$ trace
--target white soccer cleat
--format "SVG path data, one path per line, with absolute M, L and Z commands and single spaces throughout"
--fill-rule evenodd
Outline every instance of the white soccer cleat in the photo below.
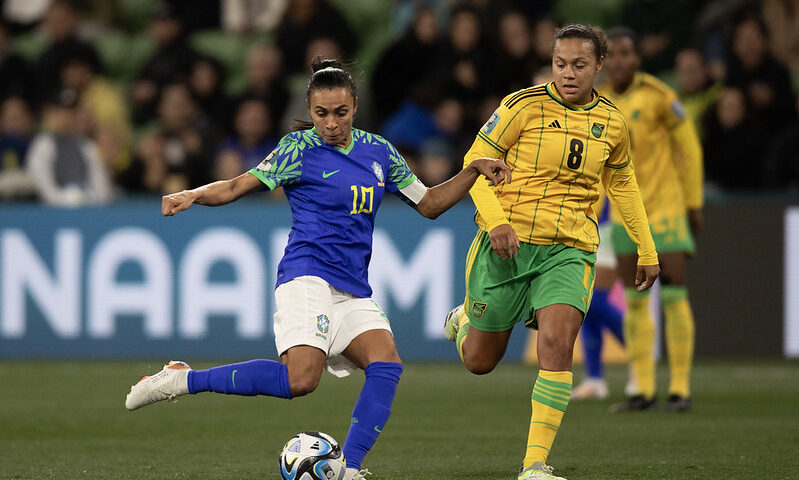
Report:
M 344 476 L 342 480 L 365 480 L 365 475 L 372 475 L 367 469 L 359 470 L 352 468 L 347 468 Z
M 572 400 L 600 399 L 605 399 L 608 397 L 609 393 L 606 381 L 600 378 L 585 378 L 579 385 L 572 390 L 571 397 Z
M 555 476 L 553 473 L 554 469 L 550 466 L 544 464 L 540 462 L 536 462 L 531 466 L 522 470 L 519 475 L 517 480 L 567 480 L 563 477 Z
M 456 340 L 459 328 L 459 320 L 464 311 L 463 304 L 460 304 L 453 308 L 446 316 L 444 324 L 444 334 L 447 340 L 452 341 Z
M 145 376 L 135 385 L 131 387 L 131 392 L 126 396 L 125 407 L 129 410 L 134 410 L 158 401 L 167 400 L 176 401 L 176 397 L 189 393 L 187 376 L 192 367 L 182 361 L 171 361 L 159 372 L 150 376 Z

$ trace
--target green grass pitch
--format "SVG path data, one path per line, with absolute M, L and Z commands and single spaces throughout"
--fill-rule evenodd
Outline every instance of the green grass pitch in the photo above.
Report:
M 259 397 L 238 397 L 209 394 L 181 398 L 177 404 L 162 403 L 128 413 L 122 405 L 129 386 L 143 374 L 154 373 L 162 365 L 150 362 L 22 362 L 5 360 L 0 365 L 0 479 L 277 479 L 277 456 L 285 441 L 299 430 L 322 430 L 343 441 L 348 427 L 351 408 L 362 384 L 362 372 L 342 381 L 325 374 L 319 389 L 310 396 L 290 401 Z M 549 460 L 559 474 L 571 479 L 799 479 L 799 362 L 699 362 L 693 374 L 694 411 L 682 415 L 663 411 L 625 414 L 607 414 L 608 401 L 571 403 Z M 460 364 L 407 364 L 389 422 L 365 464 L 373 473 L 369 480 L 511 480 L 516 478 L 526 439 L 534 367 L 508 363 L 486 376 L 469 375 Z M 609 378 L 617 401 L 625 378 L 624 367 L 610 367 Z M 662 367 L 659 373 L 663 389 L 667 373 Z M 211 365 L 197 362 L 195 369 Z

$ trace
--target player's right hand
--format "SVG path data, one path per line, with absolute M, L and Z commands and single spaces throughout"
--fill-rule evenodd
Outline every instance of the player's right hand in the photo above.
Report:
M 517 235 L 514 229 L 508 224 L 503 224 L 496 227 L 489 232 L 489 240 L 494 251 L 503 259 L 510 259 L 515 257 L 520 247 L 520 243 Z
M 162 216 L 172 216 L 179 212 L 188 209 L 193 204 L 196 197 L 192 191 L 185 190 L 183 191 L 163 196 L 162 199 Z
M 638 292 L 642 292 L 652 287 L 660 272 L 660 268 L 659 265 L 646 265 L 648 266 L 638 265 L 636 275 L 635 284 Z

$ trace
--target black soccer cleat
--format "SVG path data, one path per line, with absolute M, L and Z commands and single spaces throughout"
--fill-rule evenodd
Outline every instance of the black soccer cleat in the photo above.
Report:
M 675 394 L 671 394 L 668 398 L 667 405 L 667 410 L 670 412 L 676 412 L 680 413 L 689 411 L 692 407 L 692 402 L 690 398 Z
M 638 394 L 627 398 L 625 401 L 611 405 L 609 409 L 613 413 L 622 412 L 656 410 L 657 408 L 657 401 L 655 398 L 647 399 L 642 395 Z

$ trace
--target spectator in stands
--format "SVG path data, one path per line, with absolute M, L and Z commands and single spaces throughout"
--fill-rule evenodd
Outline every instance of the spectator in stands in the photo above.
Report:
M 310 63 L 304 61 L 309 44 L 314 38 L 325 37 L 334 39 L 341 49 L 346 59 L 351 57 L 359 46 L 359 39 L 339 10 L 327 0 L 292 0 L 289 5 L 277 30 L 277 45 L 283 53 L 284 66 L 287 73 L 307 73 Z
M 439 138 L 432 138 L 424 143 L 421 147 L 417 166 L 420 180 L 426 184 L 437 184 L 447 180 L 457 171 L 456 164 L 462 163 L 456 161 L 461 155 L 455 153 L 447 141 Z
M 55 0 L 50 6 L 42 23 L 43 30 L 48 39 L 49 45 L 39 57 L 36 72 L 40 94 L 45 98 L 57 96 L 62 87 L 59 82 L 61 69 L 65 58 L 69 56 L 74 56 L 77 52 L 90 63 L 95 71 L 100 69 L 100 59 L 94 47 L 88 43 L 78 38 L 77 30 L 78 24 L 78 16 L 71 2 L 64 0 Z
M 278 25 L 290 0 L 264 0 L 256 2 L 245 0 L 221 0 L 221 9 L 222 25 L 225 31 L 236 34 L 246 34 L 254 32 L 272 32 Z
M 4 100 L 0 106 L 0 199 L 29 199 L 35 196 L 36 188 L 25 168 L 25 158 L 35 130 L 34 115 L 25 99 L 20 96 L 10 96 Z
M 770 188 L 787 188 L 796 193 L 799 189 L 799 149 L 796 148 L 799 143 L 799 121 L 795 120 L 778 133 L 772 141 L 766 160 L 764 176 L 764 186 Z M 797 114 L 799 114 L 799 98 L 795 104 Z
M 428 78 L 440 60 L 441 42 L 439 36 L 438 16 L 433 8 L 420 8 L 405 34 L 385 49 L 378 60 L 371 79 L 375 111 L 378 123 L 384 121 L 399 108 L 402 103 L 407 100 L 414 89 Z
M 112 191 L 109 175 L 101 159 L 95 143 L 76 131 L 76 109 L 78 98 L 74 90 L 64 90 L 49 99 L 44 112 L 44 130 L 35 137 L 30 146 L 26 160 L 28 172 L 35 183 L 40 199 L 49 205 L 71 207 L 93 204 L 103 204 L 111 201 Z
M 197 107 L 186 83 L 176 82 L 167 85 L 163 88 L 158 107 L 159 114 L 157 131 L 164 139 L 168 175 L 171 175 L 170 186 L 185 185 L 188 189 L 208 182 L 210 175 L 210 152 L 215 141 L 208 120 Z
M 178 174 L 170 174 L 167 158 L 167 143 L 159 129 L 152 129 L 143 134 L 135 150 L 132 164 L 117 178 L 117 184 L 127 192 L 134 193 L 141 193 L 164 194 L 171 191 L 173 185 L 178 186 L 186 184 L 185 178 Z
M 705 115 L 703 145 L 706 177 L 707 181 L 719 188 L 726 190 L 754 189 L 760 186 L 760 181 L 764 170 L 762 157 L 768 143 L 762 124 L 752 116 L 744 92 L 735 88 L 727 88 L 722 91 L 718 101 Z
M 716 102 L 722 88 L 721 82 L 714 81 L 710 78 L 704 57 L 700 51 L 694 48 L 686 48 L 679 52 L 675 60 L 675 70 L 678 87 L 677 91 L 688 118 L 693 122 L 701 138 L 702 132 L 702 119 L 707 109 Z
M 282 73 L 282 62 L 280 50 L 276 46 L 257 43 L 252 46 L 247 53 L 246 64 L 246 76 L 247 82 L 246 87 L 239 99 L 257 98 L 269 106 L 270 124 L 276 127 L 280 125 L 286 110 L 290 95 L 286 87 Z
M 99 75 L 89 56 L 82 49 L 67 49 L 64 53 L 60 75 L 60 83 L 67 89 L 74 90 L 78 94 L 80 118 L 86 121 L 84 134 L 90 136 L 98 145 L 101 156 L 113 179 L 130 165 L 130 149 L 132 141 L 132 127 L 126 103 L 120 87 L 108 79 Z
M 482 27 L 479 10 L 468 7 L 461 7 L 453 10 L 447 40 L 438 62 L 440 66 L 436 78 L 436 83 L 446 92 L 462 102 L 467 112 L 476 112 L 484 97 L 494 94 L 499 91 L 500 82 L 497 75 L 488 74 L 484 72 L 495 72 L 496 68 L 492 61 L 483 38 Z M 467 119 L 468 129 L 486 120 L 478 120 L 472 113 Z
M 795 118 L 794 105 L 789 72 L 768 51 L 768 33 L 765 25 L 759 17 L 747 14 L 738 19 L 734 28 L 732 47 L 732 55 L 728 63 L 726 84 L 742 90 L 751 108 L 751 113 L 757 116 L 760 122 L 764 123 L 771 133 L 778 131 Z
M 214 164 L 214 168 L 218 179 L 230 179 L 227 173 L 234 172 L 234 177 L 261 162 L 277 145 L 277 139 L 270 135 L 271 127 L 267 105 L 257 99 L 249 99 L 240 103 L 235 116 L 235 135 L 224 140 L 218 148 Z M 235 159 L 239 161 L 237 170 Z M 219 172 L 226 172 L 220 176 Z
M 0 18 L 0 102 L 12 96 L 21 96 L 28 102 L 32 102 L 35 98 L 35 81 L 31 66 L 21 57 L 12 51 L 10 34 L 7 26 L 4 21 Z
M 555 35 L 560 26 L 552 17 L 544 16 L 533 23 L 532 30 L 532 35 L 533 47 L 536 63 L 542 67 L 547 67 L 551 69 L 551 58 Z
M 149 28 L 150 35 L 154 38 L 157 44 L 156 50 L 140 71 L 138 77 L 131 86 L 130 93 L 134 123 L 141 125 L 153 119 L 156 114 L 156 104 L 160 91 L 166 84 L 188 78 L 193 64 L 198 55 L 187 43 L 181 19 L 177 17 L 171 7 L 164 3 L 152 18 Z
M 514 92 L 531 86 L 533 74 L 539 65 L 533 48 L 532 35 L 529 24 L 526 17 L 517 11 L 509 11 L 500 16 L 499 27 L 500 50 L 498 63 L 499 73 L 503 82 L 502 91 Z
M 199 56 L 192 65 L 188 83 L 195 101 L 200 110 L 207 116 L 215 131 L 219 135 L 228 134 L 231 130 L 230 125 L 232 118 L 231 101 L 224 92 L 225 74 L 224 67 L 213 58 L 205 56 Z
M 661 1 L 657 0 L 632 0 L 627 2 L 621 10 L 622 14 L 621 23 L 633 29 L 639 38 L 640 49 L 642 60 L 642 70 L 650 73 L 657 74 L 672 68 L 676 53 L 685 46 L 690 37 L 691 31 L 691 23 L 686 20 L 692 18 L 693 14 L 691 4 L 686 0 Z

